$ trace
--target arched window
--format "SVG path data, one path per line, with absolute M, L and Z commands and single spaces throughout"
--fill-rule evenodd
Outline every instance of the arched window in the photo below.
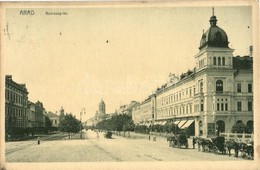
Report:
M 213 65 L 216 65 L 216 57 L 213 57 Z
M 218 57 L 218 65 L 221 65 L 221 59 L 222 58 Z
M 251 120 L 250 119 L 247 123 L 247 131 L 248 133 L 252 133 L 253 131 L 253 121 Z
M 223 92 L 223 81 L 221 80 L 217 80 L 216 83 L 216 92 Z
M 225 132 L 225 122 L 222 120 L 218 120 L 216 123 L 216 128 L 218 135 L 219 133 L 220 132 Z
M 222 57 L 222 65 L 225 65 L 225 57 Z

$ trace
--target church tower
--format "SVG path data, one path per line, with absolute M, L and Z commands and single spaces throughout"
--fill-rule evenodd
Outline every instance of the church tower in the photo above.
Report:
M 99 104 L 99 114 L 104 115 L 102 114 L 106 114 L 105 104 L 102 98 Z

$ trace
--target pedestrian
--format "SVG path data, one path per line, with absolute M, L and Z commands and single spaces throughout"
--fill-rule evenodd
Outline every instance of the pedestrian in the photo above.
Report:
M 198 151 L 202 150 L 201 149 L 201 140 L 199 138 L 197 142 L 198 144 Z
M 193 136 L 193 142 L 192 140 L 193 144 L 193 149 L 195 149 L 196 140 Z
M 236 142 L 235 141 L 234 147 L 235 153 L 235 157 L 238 158 L 239 148 L 239 144 Z
M 38 144 L 39 146 L 40 144 L 40 137 L 37 138 Z

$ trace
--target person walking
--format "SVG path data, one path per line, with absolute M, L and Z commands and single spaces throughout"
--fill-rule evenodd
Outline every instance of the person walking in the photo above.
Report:
M 38 145 L 40 145 L 40 137 L 38 137 L 37 140 Z
M 195 149 L 196 140 L 194 136 L 193 138 L 193 142 L 192 140 L 193 145 L 193 149 Z

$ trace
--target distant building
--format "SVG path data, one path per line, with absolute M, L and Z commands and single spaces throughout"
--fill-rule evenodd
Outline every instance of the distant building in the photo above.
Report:
M 37 127 L 36 118 L 35 119 L 36 115 L 35 111 L 36 107 L 35 103 L 28 101 L 27 114 L 28 118 L 27 131 L 30 135 L 34 135 L 35 128 Z
M 94 126 L 99 122 L 103 121 L 104 120 L 110 119 L 111 118 L 113 114 L 106 114 L 106 106 L 104 101 L 103 100 L 102 98 L 101 101 L 99 103 L 98 108 L 99 108 L 97 112 L 96 110 L 95 116 L 87 120 L 85 124 L 88 126 Z
M 15 136 L 23 136 L 24 132 L 27 127 L 27 114 L 26 109 L 27 111 L 28 96 L 28 92 L 26 87 L 25 84 L 19 84 L 12 80 L 12 76 L 10 75 L 6 75 L 5 80 L 5 128 L 6 140 L 8 140 L 8 136 L 10 139 L 14 139 Z
M 60 122 L 64 119 L 65 115 L 65 113 L 63 108 L 62 106 L 59 112 L 59 122 Z
M 56 114 L 49 111 L 50 112 L 46 112 L 45 114 L 49 119 L 51 123 L 52 129 L 57 130 L 58 130 L 60 118 L 59 115 Z
M 121 105 L 117 111 L 117 114 L 124 114 L 128 115 L 132 117 L 132 112 L 134 107 L 139 104 L 139 103 L 135 101 L 131 101 L 129 104 Z

